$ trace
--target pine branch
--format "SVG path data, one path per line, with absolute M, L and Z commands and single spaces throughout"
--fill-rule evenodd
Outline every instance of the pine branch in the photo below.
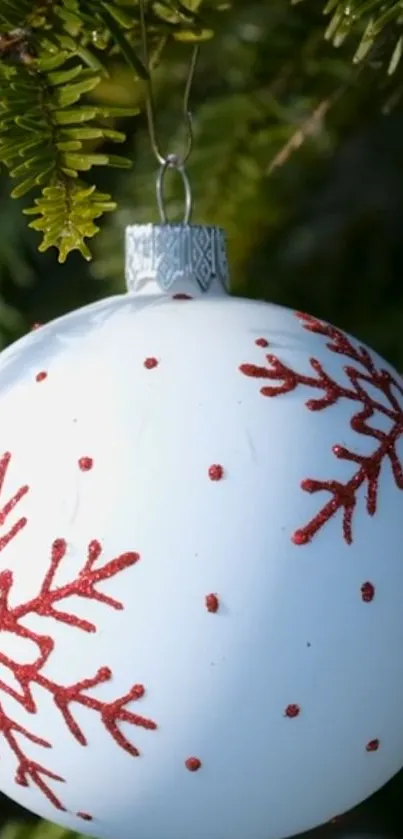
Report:
M 110 196 L 98 193 L 94 185 L 83 184 L 78 173 L 90 171 L 94 166 L 131 167 L 131 160 L 118 155 L 98 152 L 97 147 L 104 142 L 121 144 L 126 138 L 122 132 L 105 126 L 105 122 L 137 114 L 138 108 L 107 108 L 84 101 L 108 74 L 101 52 L 107 64 L 111 56 L 119 54 L 130 67 L 136 79 L 147 80 L 148 74 L 139 56 L 137 3 L 118 0 L 18 0 L 0 0 L 0 159 L 17 183 L 11 194 L 13 198 L 20 198 L 32 190 L 41 190 L 42 195 L 35 200 L 35 206 L 23 212 L 41 215 L 30 226 L 44 234 L 40 250 L 55 246 L 59 251 L 59 260 L 63 262 L 71 251 L 77 249 L 87 259 L 92 258 L 85 240 L 98 232 L 93 220 L 116 207 Z M 176 2 L 152 4 L 148 21 L 151 31 L 151 43 L 157 45 L 168 32 L 177 36 L 191 29 L 200 36 L 204 34 L 198 16 Z
M 40 198 L 35 199 L 35 206 L 31 208 L 22 210 L 27 215 L 40 215 L 37 219 L 29 223 L 31 228 L 44 234 L 42 243 L 39 247 L 39 251 L 43 252 L 54 245 L 59 250 L 59 262 L 64 263 L 68 255 L 73 249 L 78 249 L 84 258 L 90 260 L 91 254 L 85 242 L 86 238 L 92 237 L 100 230 L 94 223 L 94 219 L 99 218 L 103 213 L 112 211 L 116 208 L 116 204 L 110 200 L 110 195 L 99 193 L 94 186 L 88 186 L 79 180 L 73 181 L 66 178 L 65 180 L 44 188 Z
M 331 41 L 335 47 L 340 47 L 348 37 L 355 37 L 358 42 L 352 61 L 357 64 L 370 56 L 380 67 L 386 67 L 388 75 L 392 75 L 396 70 L 400 62 L 403 51 L 403 27 L 402 8 L 400 0 L 393 0 L 389 2 L 382 0 L 329 0 L 324 9 L 324 14 L 332 16 L 324 37 Z M 301 1 L 294 0 L 294 5 Z

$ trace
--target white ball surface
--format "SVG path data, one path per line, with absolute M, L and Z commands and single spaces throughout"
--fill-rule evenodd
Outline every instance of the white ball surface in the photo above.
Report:
M 378 356 L 330 326 L 274 305 L 214 296 L 192 300 L 124 295 L 90 306 L 41 328 L 10 347 L 0 358 L 0 789 L 24 807 L 74 830 L 109 839 L 278 839 L 307 830 L 353 807 L 385 783 L 403 765 L 403 492 L 403 388 L 401 378 Z

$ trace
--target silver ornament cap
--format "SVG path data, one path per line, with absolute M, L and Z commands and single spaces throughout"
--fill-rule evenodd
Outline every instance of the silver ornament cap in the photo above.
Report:
M 208 293 L 224 293 L 229 290 L 229 278 L 226 239 L 223 230 L 215 226 L 187 224 L 175 224 L 163 223 L 127 226 L 125 234 L 125 273 L 127 290 L 131 293 L 159 294 L 164 293 L 187 293 L 193 296 L 198 296 Z

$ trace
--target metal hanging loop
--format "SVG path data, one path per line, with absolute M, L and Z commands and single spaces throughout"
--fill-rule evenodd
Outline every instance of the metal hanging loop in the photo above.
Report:
M 185 169 L 185 165 L 192 151 L 194 138 L 193 132 L 192 115 L 189 109 L 190 95 L 199 53 L 199 44 L 194 47 L 190 64 L 184 93 L 182 109 L 186 133 L 185 147 L 182 155 L 174 154 L 163 155 L 157 137 L 153 91 L 150 73 L 150 65 L 145 12 L 147 0 L 139 0 L 140 26 L 144 63 L 149 75 L 147 85 L 146 112 L 152 150 L 160 166 L 156 184 L 157 201 L 161 220 L 163 224 L 168 223 L 164 195 L 164 187 L 165 175 L 169 169 L 173 169 L 179 173 L 182 179 L 185 195 L 185 201 L 184 224 L 189 224 L 192 212 L 192 199 L 190 183 Z
M 161 221 L 164 224 L 169 224 L 165 204 L 164 191 L 165 175 L 169 169 L 176 170 L 181 177 L 184 189 L 185 201 L 185 207 L 183 224 L 188 225 L 191 218 L 193 205 L 191 189 L 189 179 L 182 161 L 177 155 L 169 155 L 165 161 L 161 166 L 157 176 L 156 189 L 157 202 Z

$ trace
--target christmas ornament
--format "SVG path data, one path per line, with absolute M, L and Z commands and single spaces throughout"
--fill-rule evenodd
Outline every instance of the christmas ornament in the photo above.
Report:
M 357 804 L 385 783 L 403 764 L 402 491 L 403 381 L 380 357 L 341 330 L 307 314 L 228 296 L 224 236 L 218 229 L 187 224 L 129 227 L 126 234 L 127 293 L 104 300 L 39 328 L 0 355 L 0 789 L 28 809 L 67 828 L 105 839 L 247 839 L 278 839 L 313 828 Z M 157 188 L 162 209 L 165 172 L 175 167 L 184 179 L 189 222 L 192 201 L 182 160 L 170 157 L 163 160 Z

